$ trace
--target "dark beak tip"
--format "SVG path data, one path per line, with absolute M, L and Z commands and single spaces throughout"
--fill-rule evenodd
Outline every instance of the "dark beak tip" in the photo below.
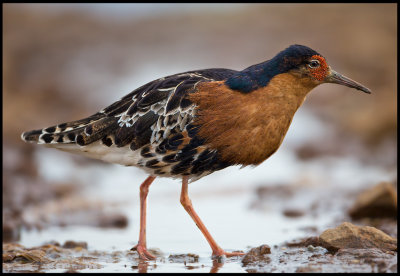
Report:
M 364 89 L 359 89 L 362 91 L 368 94 L 372 94 L 372 91 L 368 88 L 365 87 Z

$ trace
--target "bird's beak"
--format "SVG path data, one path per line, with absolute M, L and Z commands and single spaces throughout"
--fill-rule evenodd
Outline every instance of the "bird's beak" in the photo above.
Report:
M 329 75 L 325 78 L 324 82 L 329 83 L 334 83 L 347 86 L 355 89 L 360 90 L 366 93 L 371 94 L 371 90 L 357 82 L 350 79 L 351 78 L 346 77 L 331 69 Z

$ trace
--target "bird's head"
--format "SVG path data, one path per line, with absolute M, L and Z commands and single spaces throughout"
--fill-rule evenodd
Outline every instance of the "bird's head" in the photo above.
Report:
M 346 77 L 331 69 L 326 60 L 323 56 L 311 48 L 301 45 L 292 45 L 279 53 L 272 59 L 262 63 L 251 66 L 237 73 L 226 81 L 227 85 L 232 89 L 245 93 L 250 92 L 258 88 L 267 86 L 272 78 L 281 74 L 289 73 L 309 82 L 316 86 L 325 83 L 334 83 L 346 86 L 360 90 L 366 93 L 372 93 L 368 88 Z
M 369 94 L 371 93 L 370 89 L 351 79 L 333 70 L 328 64 L 325 58 L 321 55 L 317 53 L 313 50 L 305 46 L 297 45 L 293 45 L 285 50 L 283 53 L 292 51 L 295 53 L 288 57 L 284 55 L 283 59 L 288 59 L 293 61 L 292 68 L 288 71 L 294 74 L 297 74 L 301 77 L 307 77 L 314 81 L 316 85 L 324 83 L 334 83 L 347 86 L 353 88 L 357 89 Z M 302 53 L 301 51 L 293 51 L 293 48 L 301 48 L 306 53 Z

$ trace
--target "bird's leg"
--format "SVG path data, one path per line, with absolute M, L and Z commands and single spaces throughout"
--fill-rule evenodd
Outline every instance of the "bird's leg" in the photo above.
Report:
M 140 228 L 139 239 L 138 244 L 131 249 L 131 250 L 135 250 L 139 253 L 139 258 L 145 260 L 153 259 L 157 258 L 150 253 L 149 253 L 146 246 L 146 199 L 148 194 L 149 188 L 149 187 L 156 177 L 152 176 L 150 176 L 141 184 L 140 189 Z
M 207 229 L 199 217 L 196 213 L 193 207 L 190 199 L 188 195 L 188 177 L 183 175 L 182 182 L 182 188 L 181 192 L 180 201 L 183 206 L 188 213 L 192 218 L 196 224 L 207 240 L 211 247 L 212 251 L 212 256 L 217 257 L 225 255 L 227 257 L 242 255 L 245 254 L 241 252 L 234 252 L 230 253 L 226 252 L 221 248 L 220 248 Z

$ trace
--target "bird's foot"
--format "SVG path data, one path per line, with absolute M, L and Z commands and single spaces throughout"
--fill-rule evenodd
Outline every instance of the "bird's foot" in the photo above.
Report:
M 228 257 L 241 256 L 246 254 L 243 252 L 238 252 L 240 251 L 234 252 L 227 252 L 219 248 L 218 249 L 213 251 L 212 257 L 214 258 L 218 258 L 223 256 Z
M 141 260 L 152 260 L 156 259 L 156 257 L 150 253 L 146 247 L 140 244 L 138 244 L 132 248 L 130 250 L 137 251 Z
M 241 256 L 245 255 L 245 253 L 243 252 L 224 252 L 224 254 L 226 257 Z

